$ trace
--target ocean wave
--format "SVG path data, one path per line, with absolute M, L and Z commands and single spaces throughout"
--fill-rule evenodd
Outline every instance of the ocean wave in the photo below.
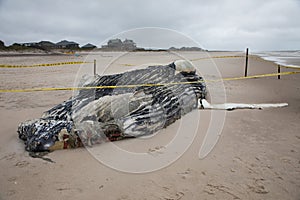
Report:
M 265 60 L 274 62 L 275 63 L 279 65 L 282 65 L 291 67 L 300 68 L 300 51 L 270 51 L 266 52 L 256 52 L 251 54 L 259 56 Z

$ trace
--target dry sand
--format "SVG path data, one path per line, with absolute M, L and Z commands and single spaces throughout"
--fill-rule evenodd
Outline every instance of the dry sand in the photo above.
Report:
M 166 144 L 173 138 L 179 127 L 184 127 L 187 135 L 194 131 L 191 125 L 200 124 L 192 144 L 177 161 L 162 169 L 149 173 L 135 174 L 122 172 L 110 168 L 98 161 L 84 148 L 54 151 L 46 156 L 56 162 L 52 163 L 31 157 L 24 150 L 24 145 L 18 138 L 16 130 L 19 123 L 26 120 L 40 117 L 42 112 L 67 99 L 72 95 L 71 91 L 36 92 L 26 93 L 0 93 L 1 126 L 0 133 L 0 199 L 113 199 L 170 199 L 276 199 L 300 199 L 300 124 L 300 75 L 283 76 L 280 81 L 275 77 L 224 82 L 227 102 L 260 103 L 273 103 L 286 102 L 290 104 L 286 108 L 258 110 L 239 110 L 227 112 L 224 125 L 218 143 L 208 156 L 201 160 L 198 157 L 199 150 L 208 127 L 213 122 L 211 110 L 195 110 L 176 122 L 153 137 L 146 139 L 135 139 L 116 142 L 119 147 L 136 152 L 144 152 L 154 156 L 164 154 Z M 28 56 L 0 57 L 0 64 L 28 65 L 33 64 L 88 60 L 97 59 L 98 72 L 112 73 L 125 71 L 136 67 L 123 64 L 139 65 L 147 63 L 168 63 L 182 56 L 188 59 L 207 57 L 207 52 L 182 52 L 178 55 L 165 52 L 143 52 L 126 54 L 118 52 L 101 52 L 90 55 L 72 56 Z M 81 74 L 94 72 L 91 64 L 50 67 L 6 69 L 0 68 L 0 89 L 8 89 L 44 87 L 72 87 L 77 79 L 77 73 Z M 244 58 L 221 58 L 213 60 L 198 60 L 194 62 L 201 74 L 208 78 L 219 78 L 211 74 L 216 65 L 223 77 L 238 77 L 244 74 Z M 268 73 L 273 73 L 277 70 L 276 65 L 258 58 L 251 58 L 249 62 L 249 75 Z M 219 85 L 209 83 L 209 88 L 216 93 L 212 100 L 218 102 L 223 100 L 222 90 L 218 91 Z M 209 56 L 230 55 L 242 55 L 242 52 L 212 52 Z M 109 146 L 104 144 L 93 148 L 109 152 Z M 129 160 L 126 164 L 139 165 Z M 291 71 L 291 69 L 282 69 L 282 71 Z

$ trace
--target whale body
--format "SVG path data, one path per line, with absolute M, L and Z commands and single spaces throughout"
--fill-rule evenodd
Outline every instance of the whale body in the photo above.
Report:
M 150 66 L 144 69 L 139 69 L 117 74 L 105 75 L 86 76 L 80 81 L 80 85 L 83 89 L 78 91 L 73 97 L 45 112 L 41 118 L 26 121 L 21 123 L 18 127 L 18 137 L 24 141 L 26 150 L 31 152 L 48 151 L 57 149 L 74 148 L 86 145 L 89 146 L 107 141 L 114 141 L 129 138 L 133 138 L 152 134 L 161 129 L 165 128 L 186 114 L 199 107 L 199 103 L 201 99 L 205 99 L 206 93 L 206 86 L 202 78 L 197 74 L 193 65 L 189 61 L 179 60 L 166 65 L 162 65 Z

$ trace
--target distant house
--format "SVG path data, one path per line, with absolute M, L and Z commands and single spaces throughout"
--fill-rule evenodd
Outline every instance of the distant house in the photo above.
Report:
M 107 46 L 110 48 L 120 48 L 123 44 L 121 40 L 119 39 L 111 39 L 110 41 L 109 39 Z
M 102 48 L 102 49 L 107 50 L 122 50 L 120 51 L 127 50 L 132 50 L 137 49 L 136 44 L 133 40 L 126 39 L 122 42 L 121 40 L 117 38 L 118 39 L 112 39 L 108 41 L 107 45 L 103 45 Z
M 203 49 L 198 47 L 182 47 L 178 50 L 183 51 L 203 51 Z
M 5 47 L 5 45 L 3 41 L 1 39 L 0 42 L 0 49 L 4 49 Z
M 34 42 L 24 43 L 20 44 L 21 46 L 26 48 L 26 47 L 39 49 L 45 51 L 50 51 L 48 50 L 56 48 L 56 44 L 53 43 L 49 41 L 42 41 L 38 42 Z
M 81 47 L 83 49 L 93 49 L 98 47 L 92 44 L 89 43 Z
M 38 46 L 42 48 L 51 49 L 58 47 L 56 45 L 56 44 L 49 41 L 41 41 L 37 43 L 36 46 Z
M 56 42 L 56 46 L 57 48 L 68 49 L 74 49 L 79 48 L 79 44 L 75 42 L 71 41 L 63 40 L 61 41 L 57 43 Z
M 137 48 L 136 45 L 137 44 L 132 41 L 134 40 L 125 39 L 123 42 L 123 48 L 126 50 L 132 50 Z
M 25 46 L 23 42 L 22 44 L 20 43 L 14 43 L 6 48 L 9 48 L 7 49 L 16 50 L 25 50 L 33 46 Z
M 26 47 L 33 47 L 37 45 L 37 43 L 35 42 L 28 42 L 30 43 L 25 43 L 19 44 Z
M 183 47 L 179 48 L 171 47 L 167 50 L 172 51 L 206 51 L 204 49 L 197 47 Z
M 178 49 L 174 47 L 170 47 L 169 49 L 170 51 L 174 51 L 178 50 Z

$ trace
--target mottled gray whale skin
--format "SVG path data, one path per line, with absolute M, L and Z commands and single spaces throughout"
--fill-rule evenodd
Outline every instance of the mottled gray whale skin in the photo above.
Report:
M 73 148 L 85 145 L 91 145 L 101 143 L 104 141 L 113 141 L 152 134 L 161 129 L 165 128 L 189 112 L 198 107 L 199 99 L 204 99 L 206 94 L 206 87 L 201 76 L 196 74 L 196 70 L 189 61 L 176 61 L 167 65 L 150 66 L 144 69 L 140 69 L 118 74 L 99 76 L 87 76 L 82 79 L 80 86 L 84 87 L 95 86 L 115 86 L 130 85 L 153 84 L 162 84 L 154 86 L 144 86 L 88 89 L 81 90 L 70 99 L 56 106 L 45 112 L 41 118 L 27 121 L 20 124 L 18 128 L 18 132 L 19 138 L 25 142 L 25 150 L 35 152 L 48 151 L 59 142 L 63 143 L 62 148 Z M 173 84 L 182 82 L 186 84 Z

